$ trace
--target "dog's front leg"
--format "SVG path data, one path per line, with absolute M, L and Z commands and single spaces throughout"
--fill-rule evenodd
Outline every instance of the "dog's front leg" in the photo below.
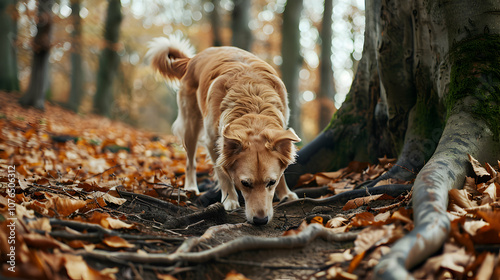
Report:
M 276 189 L 276 193 L 280 201 L 293 200 L 297 200 L 298 198 L 297 194 L 291 191 L 290 190 L 287 185 L 285 179 L 284 175 L 282 175 L 280 180 Z
M 236 209 L 240 207 L 238 200 L 238 195 L 232 182 L 230 179 L 220 168 L 215 168 L 215 172 L 217 176 L 222 196 L 221 201 L 223 205 L 226 210 L 232 210 Z

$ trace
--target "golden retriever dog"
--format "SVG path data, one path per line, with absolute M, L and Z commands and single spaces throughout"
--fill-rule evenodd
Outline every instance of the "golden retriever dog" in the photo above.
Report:
M 177 118 L 172 127 L 174 134 L 180 138 L 187 153 L 185 189 L 199 194 L 197 184 L 195 155 L 199 141 L 205 144 L 214 163 L 214 170 L 222 195 L 222 202 L 226 210 L 232 210 L 239 207 L 237 188 L 244 197 L 246 218 L 251 223 L 258 225 L 267 224 L 273 217 L 273 199 L 275 192 L 280 200 L 291 200 L 299 198 L 287 187 L 283 174 L 285 168 L 295 160 L 296 154 L 294 142 L 300 142 L 299 138 L 292 129 L 286 129 L 289 115 L 287 92 L 283 83 L 278 77 L 277 72 L 268 64 L 249 52 L 233 47 L 211 47 L 193 56 L 193 49 L 186 40 L 173 36 L 166 38 L 155 38 L 149 44 L 149 50 L 146 56 L 150 58 L 152 67 L 158 71 L 170 82 L 180 81 L 177 99 L 179 110 Z

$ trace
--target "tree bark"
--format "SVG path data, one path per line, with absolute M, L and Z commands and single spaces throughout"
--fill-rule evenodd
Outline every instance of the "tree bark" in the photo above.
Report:
M 364 51 L 352 87 L 347 99 L 332 120 L 328 128 L 311 143 L 299 151 L 298 162 L 287 169 L 287 183 L 292 186 L 301 174 L 337 169 L 353 160 L 364 160 L 373 161 L 374 156 L 399 155 L 398 163 L 381 178 L 415 179 L 413 190 L 413 202 L 415 229 L 396 243 L 390 253 L 384 256 L 375 269 L 377 279 L 410 279 L 412 275 L 408 271 L 437 251 L 448 237 L 450 223 L 446 214 L 449 188 L 460 188 L 469 169 L 467 153 L 482 162 L 496 160 L 500 152 L 500 39 L 499 2 L 491 0 L 478 2 L 465 0 L 449 1 L 436 0 L 428 1 L 420 0 L 397 2 L 385 0 L 366 1 L 366 26 Z
M 68 103 L 68 107 L 75 112 L 77 112 L 84 94 L 84 76 L 82 64 L 82 32 L 80 12 L 81 0 L 71 0 L 71 4 L 72 14 L 71 14 L 73 25 L 73 30 L 71 36 L 72 40 L 71 45 L 71 62 L 72 66 L 71 81 L 71 86 L 69 99 Z
M 19 88 L 18 72 L 16 48 L 15 46 L 17 38 L 17 20 L 18 14 L 16 6 L 17 4 L 17 0 L 8 0 L 0 2 L 0 61 L 3 61 L 0 64 L 0 90 L 11 91 L 19 91 L 20 87 Z
M 420 73 L 432 73 L 421 77 L 430 82 L 436 91 L 432 92 L 446 105 L 447 117 L 446 125 L 432 158 L 426 163 L 415 179 L 413 201 L 415 228 L 411 233 L 398 241 L 393 247 L 390 253 L 384 257 L 376 268 L 376 278 L 381 279 L 401 279 L 410 277 L 408 270 L 412 268 L 441 248 L 450 230 L 450 222 L 446 214 L 449 188 L 461 188 L 469 166 L 467 153 L 482 162 L 496 160 L 500 150 L 499 136 L 500 122 L 500 56 L 497 51 L 500 47 L 500 23 L 497 12 L 500 8 L 498 1 L 490 1 L 472 2 L 461 0 L 444 3 L 439 1 L 415 1 L 413 15 L 415 22 L 420 23 L 414 27 L 417 48 L 423 54 L 416 57 L 419 63 Z
M 318 125 L 321 130 L 327 127 L 330 122 L 333 112 L 330 105 L 332 105 L 335 94 L 335 90 L 333 76 L 333 70 L 331 57 L 332 55 L 332 24 L 333 0 L 325 0 L 324 5 L 324 10 L 321 31 L 321 46 L 320 69 L 320 86 L 317 97 L 320 101 L 319 105 L 320 105 L 319 121 Z
M 113 84 L 118 70 L 120 58 L 117 52 L 119 45 L 118 47 L 121 20 L 122 22 L 121 4 L 120 0 L 108 0 L 108 9 L 105 26 L 104 40 L 105 46 L 101 53 L 99 61 L 99 68 L 97 76 L 97 87 L 93 104 L 95 113 L 109 117 L 111 116 L 111 108 L 113 101 Z
M 53 0 L 39 0 L 38 5 L 37 33 L 33 41 L 33 55 L 31 76 L 27 92 L 23 95 L 19 101 L 24 106 L 32 106 L 38 109 L 44 109 L 45 96 L 49 85 L 49 60 L 51 45 L 52 16 L 52 10 Z
M 253 40 L 253 36 L 249 27 L 250 16 L 251 10 L 251 1 L 243 0 L 234 0 L 234 8 L 232 14 L 232 45 L 248 51 L 250 52 Z
M 281 71 L 282 79 L 287 89 L 289 102 L 290 112 L 289 126 L 293 128 L 298 135 L 301 136 L 302 132 L 300 120 L 299 85 L 299 73 L 303 60 L 300 54 L 300 36 L 299 25 L 303 4 L 303 0 L 288 0 L 283 13 L 282 36 L 282 48 L 281 46 L 282 60 Z

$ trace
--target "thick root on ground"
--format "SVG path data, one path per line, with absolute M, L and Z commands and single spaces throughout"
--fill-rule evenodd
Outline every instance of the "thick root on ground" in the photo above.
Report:
M 490 160 L 488 155 L 499 155 L 491 150 L 497 149 L 497 145 L 493 140 L 493 135 L 486 123 L 464 112 L 460 112 L 450 116 L 438 146 L 433 156 L 420 172 L 415 180 L 413 194 L 413 202 L 415 229 L 399 240 L 392 248 L 390 253 L 383 257 L 375 269 L 376 279 L 412 279 L 411 275 L 408 271 L 440 249 L 447 238 L 450 230 L 450 222 L 446 214 L 448 202 L 448 191 L 452 188 L 457 188 L 462 185 L 469 165 L 467 153 L 482 161 Z
M 84 256 L 111 261 L 125 261 L 141 263 L 172 264 L 179 262 L 188 262 L 199 263 L 226 256 L 231 254 L 248 250 L 257 250 L 262 249 L 266 250 L 277 249 L 288 249 L 304 247 L 318 237 L 329 241 L 342 242 L 351 241 L 356 238 L 358 232 L 341 233 L 335 233 L 330 229 L 318 224 L 311 224 L 298 234 L 293 236 L 269 237 L 245 236 L 234 240 L 211 249 L 199 252 L 187 252 L 194 247 L 190 244 L 180 247 L 185 248 L 171 254 L 146 254 L 122 252 L 113 252 L 115 253 L 101 251 L 85 252 L 81 252 Z M 205 238 L 205 235 L 200 238 Z

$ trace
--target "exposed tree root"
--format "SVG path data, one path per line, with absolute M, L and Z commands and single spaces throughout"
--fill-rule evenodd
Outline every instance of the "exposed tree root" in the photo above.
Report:
M 362 189 L 353 190 L 344 192 L 333 196 L 321 199 L 304 198 L 299 200 L 289 201 L 282 203 L 277 206 L 277 209 L 287 207 L 298 204 L 310 204 L 316 206 L 326 206 L 336 204 L 344 204 L 348 201 L 355 198 L 368 196 L 373 195 L 382 194 L 386 194 L 391 196 L 396 197 L 406 192 L 411 190 L 412 185 L 393 184 L 391 185 L 384 185 L 372 188 L 368 190 Z
M 165 223 L 164 228 L 177 228 L 183 226 L 190 225 L 199 221 L 206 219 L 212 220 L 216 220 L 220 222 L 225 222 L 227 214 L 222 204 L 218 202 L 218 203 L 211 205 L 206 208 L 196 212 L 179 217 Z
M 446 214 L 448 199 L 448 192 L 450 188 L 457 188 L 462 185 L 467 172 L 468 161 L 467 153 L 481 160 L 487 160 L 486 153 L 491 155 L 498 154 L 491 150 L 496 147 L 493 142 L 492 132 L 484 122 L 475 118 L 464 112 L 460 112 L 450 116 L 436 151 L 430 160 L 419 173 L 414 183 L 413 196 L 413 202 L 415 229 L 399 240 L 392 248 L 390 253 L 384 256 L 375 269 L 376 279 L 407 279 L 412 278 L 408 270 L 420 263 L 441 248 L 448 236 L 450 229 L 450 222 Z
M 358 233 L 356 232 L 342 233 L 335 233 L 330 229 L 318 224 L 311 224 L 298 234 L 292 236 L 272 237 L 268 238 L 264 237 L 248 236 L 244 236 L 211 249 L 200 252 L 186 252 L 186 249 L 195 247 L 191 245 L 186 246 L 183 250 L 179 250 L 171 254 L 147 254 L 120 252 L 107 252 L 95 250 L 91 252 L 81 251 L 80 254 L 86 257 L 91 257 L 109 261 L 127 261 L 141 263 L 172 264 L 179 262 L 191 262 L 198 263 L 220 258 L 235 253 L 248 250 L 254 250 L 289 249 L 303 247 L 317 238 L 322 238 L 328 241 L 342 242 L 351 241 L 355 239 Z
M 182 237 L 170 237 L 158 235 L 146 235 L 128 234 L 113 230 L 107 229 L 97 224 L 67 220 L 51 219 L 49 224 L 53 227 L 62 227 L 69 228 L 81 232 L 76 234 L 68 231 L 66 229 L 62 230 L 52 230 L 51 232 L 47 232 L 39 230 L 38 233 L 43 234 L 48 234 L 53 237 L 68 240 L 83 240 L 91 242 L 100 242 L 107 236 L 118 236 L 127 240 L 149 240 L 147 239 L 161 240 L 169 242 L 177 242 L 179 243 L 185 241 L 186 239 Z

